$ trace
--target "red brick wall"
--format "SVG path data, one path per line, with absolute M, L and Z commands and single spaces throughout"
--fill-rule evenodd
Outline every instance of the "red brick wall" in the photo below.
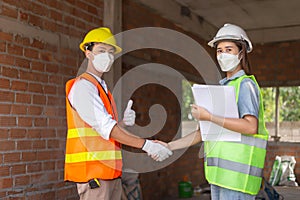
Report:
M 213 55 L 214 51 L 212 48 L 207 45 L 205 41 L 194 34 L 188 32 L 177 26 L 173 23 L 156 14 L 147 8 L 142 5 L 138 4 L 131 0 L 123 0 L 123 31 L 124 31 L 136 28 L 147 27 L 156 27 L 167 28 L 184 34 L 190 37 L 196 41 L 204 47 L 207 51 Z M 139 50 L 129 53 L 129 55 L 142 59 L 148 62 L 159 63 L 164 64 L 178 70 L 192 74 L 196 76 L 198 75 L 200 80 L 198 80 L 199 82 L 203 79 L 201 77 L 192 65 L 183 58 L 170 52 L 168 52 L 156 49 L 146 49 L 142 50 Z
M 177 183 L 182 180 L 183 176 L 188 175 L 194 184 L 202 184 L 206 182 L 204 178 L 203 170 L 203 159 L 198 159 L 199 147 L 191 147 L 185 154 L 169 166 L 157 171 L 140 174 L 140 180 L 142 188 L 143 197 L 145 200 L 160 199 L 164 197 L 173 196 L 177 196 Z M 162 130 L 152 138 L 159 139 L 165 141 L 171 141 L 176 134 L 181 120 L 181 111 L 179 102 L 169 89 L 153 84 L 140 87 L 133 95 L 134 107 L 137 114 L 137 124 L 143 126 L 147 125 L 150 122 L 148 114 L 150 106 L 157 103 L 162 105 L 167 111 L 167 120 Z M 154 27 L 162 27 L 172 29 L 188 35 L 205 46 L 204 41 L 194 35 L 189 33 L 178 27 L 174 24 L 149 10 L 141 5 L 129 0 L 125 0 L 123 6 L 123 30 L 147 26 Z M 131 56 L 133 60 L 137 58 L 139 64 L 151 62 L 164 64 L 175 69 L 193 74 L 198 74 L 193 71 L 194 68 L 182 58 L 177 55 L 165 51 L 150 49 L 137 50 L 126 55 L 123 61 L 127 61 L 126 56 Z M 123 64 L 123 74 L 136 66 L 129 61 Z M 211 48 L 205 47 L 209 51 L 213 52 Z M 179 84 L 178 87 L 182 86 L 174 80 L 174 84 Z M 128 87 L 135 85 L 129 83 Z M 149 76 L 154 75 L 149 72 Z M 200 75 L 198 80 L 201 80 Z
M 300 53 L 298 49 L 300 45 L 300 40 L 296 41 L 284 42 L 279 43 L 265 44 L 255 44 L 253 52 L 250 53 L 250 61 L 253 72 L 256 76 L 257 79 L 262 86 L 295 86 L 300 85 L 300 70 L 299 66 L 300 60 Z
M 294 156 L 295 158 L 297 163 L 296 164 L 294 173 L 295 173 L 297 182 L 300 183 L 300 145 L 299 143 L 281 142 L 278 143 L 274 142 L 269 142 L 268 144 L 266 161 L 265 166 L 264 176 L 268 179 L 267 180 L 269 179 L 273 164 L 274 161 L 276 156 L 285 156 L 283 155 Z
M 34 1 L 24 0 L 1 0 L 1 24 L 0 37 L 0 68 L 1 72 L 0 87 L 0 199 L 77 199 L 77 194 L 74 185 L 63 181 L 63 168 L 66 131 L 64 85 L 67 79 L 76 75 L 77 71 L 82 59 L 82 54 L 78 48 L 79 42 L 87 31 L 94 27 L 102 25 L 103 11 L 103 2 L 96 0 L 68 0 L 64 1 L 56 0 L 38 0 Z

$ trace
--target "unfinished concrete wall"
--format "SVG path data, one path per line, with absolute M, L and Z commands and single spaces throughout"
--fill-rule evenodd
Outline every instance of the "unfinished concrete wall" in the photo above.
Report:
M 32 1 L 26 0 L 17 1 L 7 0 L 1 0 L 0 5 L 1 16 L 0 21 L 0 68 L 1 72 L 0 85 L 0 199 L 78 199 L 74 184 L 63 183 L 63 170 L 66 130 L 65 107 L 65 98 L 64 87 L 66 80 L 76 75 L 83 56 L 78 47 L 85 33 L 90 29 L 102 25 L 103 11 L 103 2 L 96 0 L 68 0 L 64 1 L 56 0 L 36 0 Z

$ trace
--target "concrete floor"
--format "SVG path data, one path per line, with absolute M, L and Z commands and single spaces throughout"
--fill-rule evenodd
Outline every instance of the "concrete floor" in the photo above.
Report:
M 296 200 L 300 199 L 300 187 L 282 187 L 276 186 L 275 188 L 277 192 L 283 196 L 285 200 Z
M 165 198 L 162 200 L 210 200 L 211 198 L 210 199 L 210 194 L 202 194 L 199 196 L 195 196 L 191 198 L 186 198 L 170 197 Z
M 275 188 L 277 192 L 283 196 L 284 198 L 284 200 L 299 200 L 300 198 L 300 187 L 282 187 L 276 186 Z M 170 197 L 165 198 L 162 200 L 210 200 L 210 194 L 204 193 L 199 196 L 195 196 L 191 198 L 186 198 Z

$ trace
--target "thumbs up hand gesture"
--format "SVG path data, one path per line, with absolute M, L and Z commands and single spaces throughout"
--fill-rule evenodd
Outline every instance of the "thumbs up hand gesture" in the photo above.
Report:
M 136 116 L 135 111 L 131 109 L 132 105 L 133 105 L 133 101 L 131 100 L 129 100 L 126 108 L 124 113 L 123 122 L 126 126 L 133 126 L 135 124 L 135 120 Z

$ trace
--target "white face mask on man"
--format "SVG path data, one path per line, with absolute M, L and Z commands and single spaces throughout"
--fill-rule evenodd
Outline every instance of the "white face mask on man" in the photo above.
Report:
M 240 51 L 237 55 L 226 53 L 222 53 L 217 56 L 217 59 L 222 71 L 225 72 L 230 72 L 235 70 L 239 64 L 241 59 L 242 58 L 239 58 Z
M 100 53 L 96 55 L 94 55 L 94 60 L 93 58 L 92 62 L 94 66 L 97 71 L 102 73 L 104 72 L 108 72 L 110 69 L 114 61 L 114 56 L 111 54 L 107 52 L 103 53 Z

